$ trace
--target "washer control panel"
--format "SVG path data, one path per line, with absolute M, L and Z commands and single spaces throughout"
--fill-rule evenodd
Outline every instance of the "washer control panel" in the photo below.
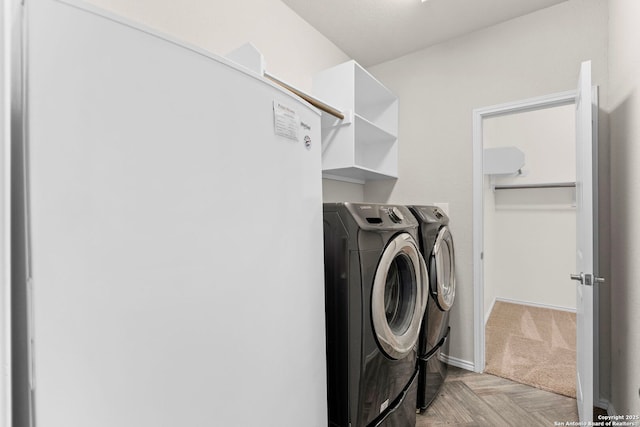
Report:
M 416 227 L 418 223 L 417 221 L 406 206 L 398 205 L 369 204 L 359 203 L 345 203 L 345 205 L 357 221 L 361 228 L 371 230 L 392 230 L 410 227 Z
M 395 223 L 400 223 L 404 220 L 404 216 L 403 215 L 398 208 L 394 206 L 395 207 L 390 207 L 387 212 L 388 212 L 389 218 Z

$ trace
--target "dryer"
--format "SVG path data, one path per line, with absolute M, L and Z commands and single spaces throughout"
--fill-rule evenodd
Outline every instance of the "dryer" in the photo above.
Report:
M 426 262 L 429 276 L 429 295 L 420 334 L 418 349 L 418 366 L 419 370 L 418 381 L 417 410 L 424 411 L 436 397 L 446 377 L 448 365 L 442 360 L 442 354 L 448 354 L 448 345 L 450 336 L 449 313 L 455 298 L 455 256 L 453 239 L 448 226 L 449 220 L 448 216 L 438 206 L 409 206 L 419 224 L 419 241 L 421 252 Z
M 428 281 L 426 266 L 419 250 L 418 239 L 418 223 L 405 206 L 347 203 L 324 204 L 325 286 L 329 426 L 362 427 L 368 426 L 403 427 L 415 425 L 416 416 L 417 368 L 417 345 L 427 297 Z

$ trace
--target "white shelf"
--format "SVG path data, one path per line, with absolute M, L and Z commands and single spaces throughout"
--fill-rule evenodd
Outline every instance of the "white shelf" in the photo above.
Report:
M 396 179 L 398 175 L 390 175 L 382 173 L 379 171 L 359 166 L 353 166 L 349 167 L 336 169 L 323 170 L 323 178 L 336 180 L 360 184 L 364 184 L 366 181 L 388 179 Z
M 398 103 L 397 97 L 354 61 L 349 61 L 314 75 L 313 94 L 342 109 L 354 113 L 342 121 L 323 116 L 322 142 L 323 146 L 323 169 L 326 177 L 354 182 L 363 182 L 374 179 L 392 179 L 397 177 L 397 149 Z
M 506 147 L 485 148 L 483 156 L 483 169 L 485 175 L 505 175 L 518 173 L 525 164 L 525 156 L 523 152 L 516 147 Z
M 365 118 L 355 113 L 354 118 L 354 123 L 356 135 L 356 140 L 363 144 L 393 144 L 397 139 L 397 135 L 390 130 L 383 129 Z
M 393 133 L 397 133 L 397 97 L 390 92 L 387 88 L 383 86 L 372 76 L 365 70 L 356 64 L 354 72 L 355 84 L 355 112 L 373 123 L 377 126 L 389 130 Z
M 355 105 L 361 105 L 366 107 L 379 105 L 389 104 L 397 100 L 396 96 L 379 82 L 370 73 L 360 66 L 355 61 L 351 61 L 354 67 L 355 90 L 359 95 Z

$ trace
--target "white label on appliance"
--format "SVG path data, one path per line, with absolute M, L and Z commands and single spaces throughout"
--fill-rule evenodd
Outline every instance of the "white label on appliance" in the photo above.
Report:
M 273 105 L 274 107 L 274 131 L 276 135 L 279 135 L 294 141 L 298 141 L 298 134 L 300 123 L 299 115 L 294 110 L 278 101 L 274 101 Z
M 380 409 L 380 413 L 382 413 L 389 405 L 389 399 L 387 399 L 381 404 Z

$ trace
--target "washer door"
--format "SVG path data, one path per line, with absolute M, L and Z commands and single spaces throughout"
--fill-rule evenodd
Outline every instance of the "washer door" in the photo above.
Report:
M 409 354 L 416 344 L 428 295 L 428 278 L 424 261 L 420 254 L 414 239 L 408 233 L 402 233 L 389 242 L 382 255 L 375 274 L 372 292 L 372 316 L 374 331 L 379 344 L 386 355 L 394 359 L 400 359 Z
M 443 226 L 438 233 L 430 260 L 430 273 L 431 285 L 437 304 L 441 310 L 448 311 L 451 307 L 455 298 L 455 272 L 454 249 L 452 236 L 447 226 Z

